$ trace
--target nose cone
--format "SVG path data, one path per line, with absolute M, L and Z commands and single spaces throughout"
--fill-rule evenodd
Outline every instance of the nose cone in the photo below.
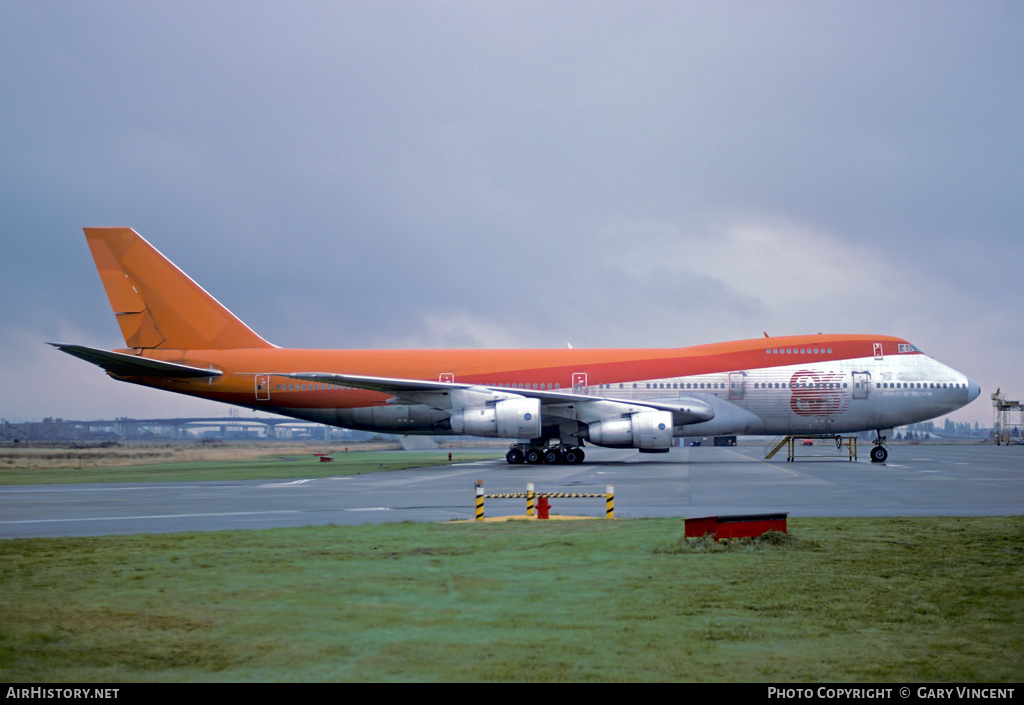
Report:
M 968 403 L 973 401 L 975 399 L 980 395 L 980 387 L 977 383 L 972 380 L 968 378 Z

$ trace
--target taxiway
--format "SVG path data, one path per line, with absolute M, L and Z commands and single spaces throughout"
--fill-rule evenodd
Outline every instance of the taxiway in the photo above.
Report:
M 587 461 L 581 465 L 508 466 L 503 459 L 429 468 L 304 480 L 70 485 L 0 486 L 0 538 L 82 536 L 417 521 L 436 522 L 474 518 L 474 486 L 479 479 L 488 493 L 523 492 L 528 481 L 544 492 L 604 493 L 606 485 L 614 485 L 616 518 L 685 517 L 787 511 L 793 516 L 979 516 L 1024 514 L 1024 448 L 981 445 L 895 445 L 886 464 L 846 461 L 823 448 L 807 449 L 795 463 L 781 458 L 764 461 L 762 447 L 685 447 L 663 455 L 641 455 L 631 450 L 587 449 Z M 603 500 L 552 500 L 553 513 L 603 517 Z M 486 516 L 524 514 L 524 500 L 487 500 Z

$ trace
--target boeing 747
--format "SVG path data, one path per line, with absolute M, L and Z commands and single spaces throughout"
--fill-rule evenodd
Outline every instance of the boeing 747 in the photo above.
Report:
M 827 334 L 761 338 L 672 349 L 362 350 L 287 349 L 272 345 L 254 332 L 130 228 L 85 228 L 86 238 L 127 347 L 110 351 L 56 342 L 58 349 L 101 367 L 114 379 L 333 426 L 394 434 L 470 435 L 514 440 L 506 456 L 509 463 L 582 463 L 585 444 L 666 453 L 677 438 L 694 436 L 835 434 L 877 431 L 871 459 L 882 463 L 887 457 L 885 442 L 894 427 L 928 420 L 960 408 L 979 396 L 979 386 L 961 373 L 932 359 L 905 339 L 885 335 Z

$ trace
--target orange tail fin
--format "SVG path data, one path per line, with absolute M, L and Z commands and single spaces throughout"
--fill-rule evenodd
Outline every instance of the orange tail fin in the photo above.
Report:
M 254 332 L 130 228 L 84 228 L 88 243 L 110 302 L 128 346 L 132 348 L 200 349 L 255 348 L 274 347 Z

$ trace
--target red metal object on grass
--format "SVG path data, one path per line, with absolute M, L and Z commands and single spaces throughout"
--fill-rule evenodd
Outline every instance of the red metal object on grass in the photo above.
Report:
M 536 505 L 537 511 L 537 519 L 549 519 L 549 513 L 550 507 L 548 497 L 541 496 L 538 500 Z
M 776 531 L 787 534 L 787 513 L 743 515 L 716 516 L 685 519 L 685 535 L 688 539 L 711 534 L 715 539 L 730 538 L 753 537 L 759 536 L 769 531 Z

